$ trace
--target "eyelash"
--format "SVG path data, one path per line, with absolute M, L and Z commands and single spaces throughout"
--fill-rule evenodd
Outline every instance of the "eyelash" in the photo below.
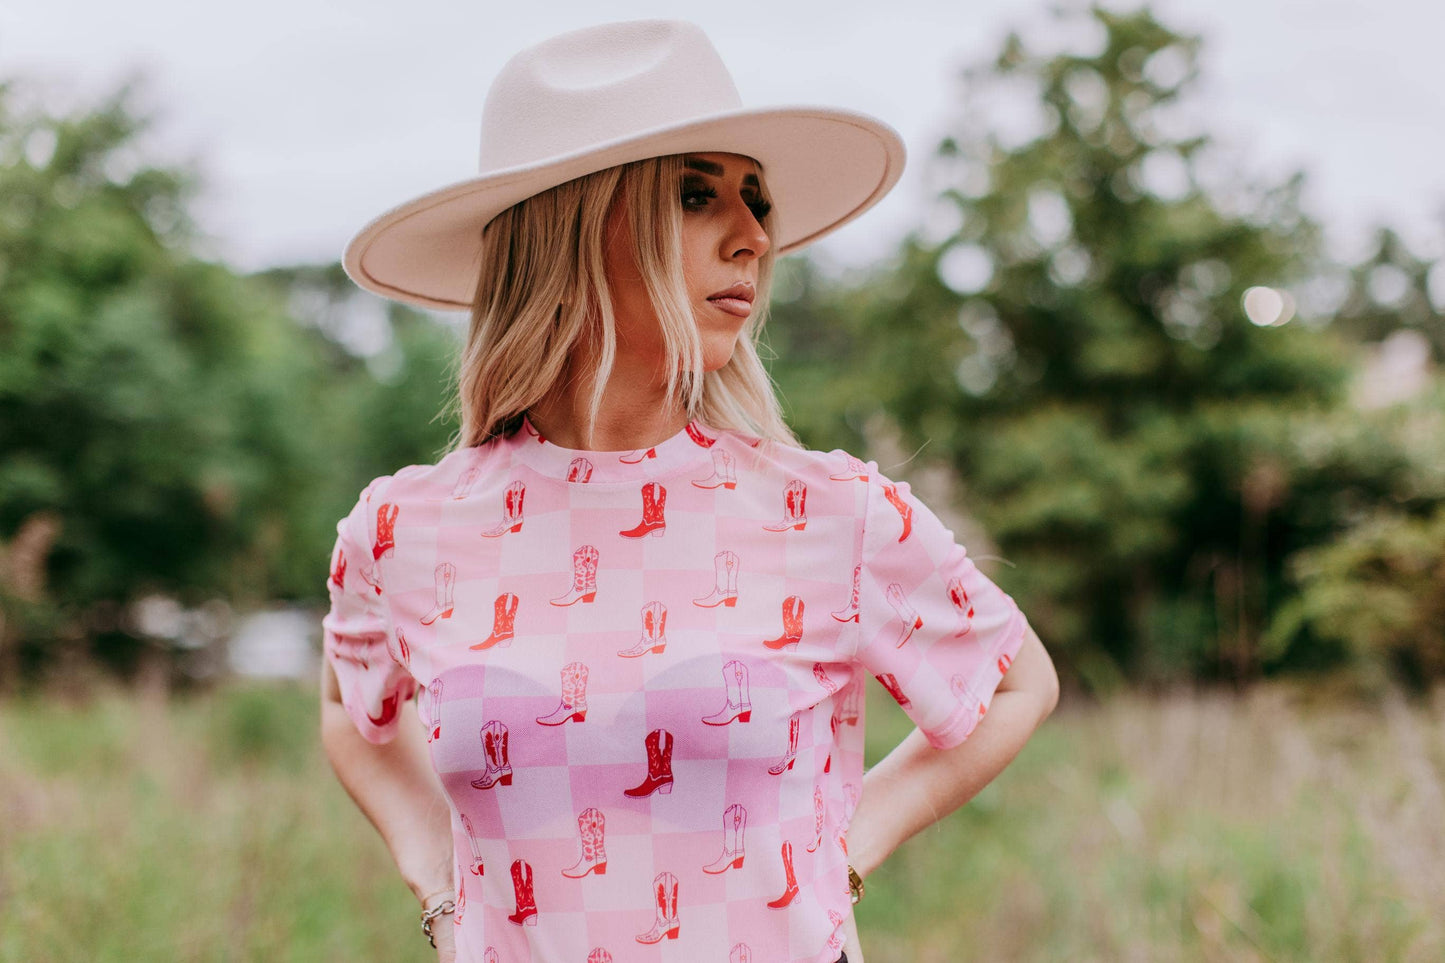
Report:
M 682 195 L 684 210 L 690 209 L 695 210 L 700 208 L 689 208 L 686 202 L 688 198 L 697 195 L 710 199 L 716 199 L 718 195 L 716 190 L 709 187 L 694 187 L 684 187 Z M 770 212 L 772 207 L 771 202 L 764 200 L 758 200 L 747 204 L 756 219 L 760 221 Z

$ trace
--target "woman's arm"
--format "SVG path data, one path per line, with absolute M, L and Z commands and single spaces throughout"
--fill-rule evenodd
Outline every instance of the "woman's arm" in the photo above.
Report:
M 1036 729 L 1057 705 L 1059 685 L 1052 661 L 1032 628 L 1027 626 L 1024 642 L 996 690 L 986 714 L 964 742 L 948 750 L 935 749 L 917 728 L 864 776 L 862 793 L 847 832 L 849 863 L 864 878 L 902 843 L 970 800 L 1012 761 Z
M 450 891 L 454 885 L 453 854 L 449 804 L 430 764 L 424 733 L 409 699 L 403 706 L 398 734 L 391 742 L 379 745 L 368 742 L 355 728 L 342 703 L 339 685 L 329 660 L 323 657 L 321 681 L 321 734 L 325 752 L 342 785 L 383 838 L 402 876 L 419 901 L 443 889 Z

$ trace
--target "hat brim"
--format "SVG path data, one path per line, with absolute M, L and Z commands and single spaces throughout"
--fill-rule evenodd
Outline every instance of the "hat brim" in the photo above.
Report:
M 868 115 L 842 109 L 811 107 L 744 108 L 681 124 L 640 132 L 575 153 L 460 181 L 406 201 L 373 219 L 350 240 L 343 255 L 343 268 L 357 285 L 389 299 L 440 310 L 469 310 L 476 286 L 482 228 L 495 216 L 526 197 L 586 174 L 639 159 L 684 152 L 728 152 L 750 156 L 760 164 L 776 214 L 773 241 L 777 254 L 791 253 L 843 226 L 879 201 L 900 179 L 906 159 L 905 143 L 892 127 Z

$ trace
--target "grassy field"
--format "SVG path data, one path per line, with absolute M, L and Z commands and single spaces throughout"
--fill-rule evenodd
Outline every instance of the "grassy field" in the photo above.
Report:
M 857 916 L 868 963 L 1067 961 L 1445 960 L 1445 690 L 1425 704 L 1358 705 L 1312 687 L 1269 686 L 1242 696 L 1183 694 L 1163 700 L 1129 696 L 1102 707 L 1062 704 L 1009 769 L 966 807 L 907 844 L 870 878 Z M 335 780 L 320 749 L 314 688 L 252 684 L 186 700 L 113 694 L 78 703 L 41 700 L 0 702 L 0 961 L 434 961 L 418 930 L 415 906 L 378 838 Z M 870 765 L 905 734 L 910 724 L 880 687 L 870 685 Z

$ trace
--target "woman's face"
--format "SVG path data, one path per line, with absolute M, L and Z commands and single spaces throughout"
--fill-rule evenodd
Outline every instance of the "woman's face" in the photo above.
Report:
M 678 185 L 683 209 L 681 243 L 688 302 L 702 342 L 704 371 L 716 370 L 728 362 L 742 328 L 756 306 L 752 304 L 758 279 L 758 261 L 771 245 L 759 222 L 769 205 L 761 193 L 754 160 L 732 153 L 686 154 L 682 184 Z M 608 215 L 604 263 L 617 317 L 619 355 L 656 360 L 659 380 L 666 377 L 661 329 L 633 254 L 625 205 L 616 203 Z M 742 299 L 717 297 L 739 283 L 745 288 Z

